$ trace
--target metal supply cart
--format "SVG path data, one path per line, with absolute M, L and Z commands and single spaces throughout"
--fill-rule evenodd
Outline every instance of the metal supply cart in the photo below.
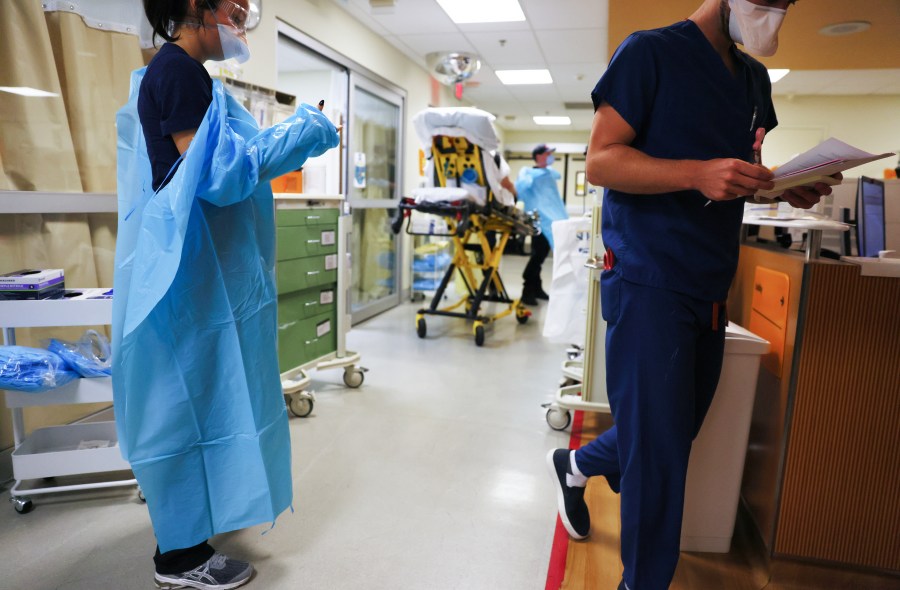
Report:
M 131 466 L 120 456 L 115 421 L 87 422 L 40 428 L 26 435 L 23 410 L 28 407 L 70 404 L 113 403 L 111 377 L 86 379 L 77 379 L 62 387 L 40 394 L 5 391 L 6 406 L 11 409 L 15 448 L 12 454 L 12 461 L 15 484 L 11 490 L 11 500 L 17 512 L 25 514 L 34 508 L 30 496 L 73 491 L 138 485 L 133 477 L 92 483 L 24 488 L 24 481 L 84 474 L 96 474 L 108 472 L 130 472 Z M 68 299 L 5 301 L 0 304 L 0 321 L 4 334 L 4 345 L 16 345 L 16 328 L 106 325 L 111 323 L 113 299 L 90 299 L 105 293 L 108 289 L 86 289 L 78 298 Z
M 568 352 L 569 358 L 563 362 L 561 369 L 563 374 L 560 387 L 557 391 L 553 402 L 544 405 L 547 409 L 545 418 L 548 424 L 553 430 L 564 430 L 572 423 L 571 411 L 579 410 L 609 413 L 610 407 L 605 395 L 605 381 L 602 369 L 605 365 L 605 348 L 602 344 L 603 333 L 602 328 L 603 322 L 600 310 L 600 274 L 604 268 L 603 259 L 604 251 L 601 238 L 601 209 L 598 201 L 599 197 L 595 192 L 591 228 L 591 244 L 590 253 L 586 266 L 591 269 L 588 287 L 587 314 L 585 343 L 583 349 L 572 348 Z
M 313 412 L 316 394 L 309 388 L 312 381 L 309 371 L 343 369 L 343 381 L 349 388 L 359 388 L 364 382 L 366 369 L 359 366 L 360 354 L 346 350 L 346 336 L 351 324 L 349 309 L 350 268 L 349 245 L 351 226 L 343 196 L 277 193 L 275 197 L 277 253 L 276 272 L 279 313 L 279 357 L 283 392 L 290 411 L 298 417 L 307 417 Z

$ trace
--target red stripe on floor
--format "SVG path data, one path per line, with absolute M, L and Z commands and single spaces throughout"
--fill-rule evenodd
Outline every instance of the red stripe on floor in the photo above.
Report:
M 545 590 L 559 590 L 564 580 L 569 537 L 558 516 L 552 545 Z M 580 448 L 584 414 L 583 410 L 574 412 L 569 445 L 569 449 L 574 450 Z

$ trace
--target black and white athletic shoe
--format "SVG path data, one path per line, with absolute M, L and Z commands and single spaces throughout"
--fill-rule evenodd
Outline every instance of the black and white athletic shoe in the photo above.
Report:
M 583 539 L 590 535 L 590 517 L 587 505 L 584 500 L 585 487 L 570 486 L 567 481 L 567 475 L 572 475 L 570 460 L 570 449 L 556 449 L 549 452 L 546 459 L 557 492 L 558 508 L 559 515 L 566 530 L 573 539 Z
M 229 590 L 240 587 L 249 581 L 253 572 L 253 567 L 247 562 L 232 559 L 220 553 L 216 552 L 208 561 L 192 570 L 178 574 L 155 574 L 155 582 L 157 587 L 164 590 L 173 590 L 185 588 L 192 588 L 202 590 Z

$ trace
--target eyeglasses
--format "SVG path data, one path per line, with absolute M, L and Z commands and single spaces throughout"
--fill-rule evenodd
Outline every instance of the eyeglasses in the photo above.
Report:
M 235 29 L 238 34 L 242 35 L 246 33 L 246 25 L 249 15 L 249 11 L 232 0 L 220 0 L 217 11 L 221 11 Z

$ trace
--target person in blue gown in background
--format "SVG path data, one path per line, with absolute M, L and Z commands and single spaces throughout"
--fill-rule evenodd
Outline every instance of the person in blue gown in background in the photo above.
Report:
M 561 175 L 551 167 L 555 159 L 556 148 L 541 143 L 533 149 L 532 154 L 535 166 L 521 169 L 515 184 L 516 191 L 527 212 L 536 211 L 539 216 L 538 220 L 540 232 L 531 237 L 532 252 L 523 274 L 522 302 L 528 305 L 537 305 L 539 300 L 549 300 L 549 295 L 543 290 L 541 275 L 542 265 L 553 248 L 552 224 L 556 221 L 567 219 L 568 214 L 559 192 L 558 183 Z

